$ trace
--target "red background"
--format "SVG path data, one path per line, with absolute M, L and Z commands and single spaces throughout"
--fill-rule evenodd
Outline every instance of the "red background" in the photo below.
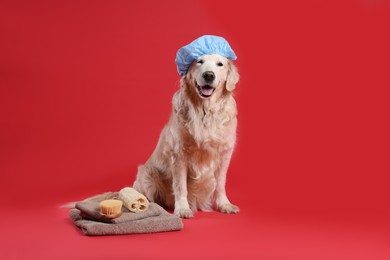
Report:
M 0 174 L 2 205 L 0 259 L 131 259 L 390 259 L 389 158 L 389 113 L 390 59 L 389 46 L 390 4 L 384 0 L 326 1 L 170 1 L 1 1 L 0 6 Z M 113 237 L 87 237 L 72 226 L 66 210 L 57 207 L 63 203 L 80 199 L 105 191 L 116 190 L 133 183 L 138 164 L 144 163 L 155 147 L 159 133 L 171 112 L 171 97 L 178 87 L 178 76 L 174 62 L 177 49 L 204 34 L 222 35 L 228 40 L 238 56 L 237 65 L 242 76 L 235 93 L 239 111 L 238 143 L 229 171 L 227 188 L 231 201 L 242 208 L 238 215 L 198 212 L 194 219 L 184 221 L 185 227 L 181 232 Z

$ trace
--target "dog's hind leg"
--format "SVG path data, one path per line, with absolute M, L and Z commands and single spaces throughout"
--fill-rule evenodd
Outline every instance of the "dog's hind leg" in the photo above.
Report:
M 138 167 L 138 171 L 136 179 L 133 185 L 134 189 L 143 194 L 148 198 L 148 200 L 169 208 L 174 208 L 174 200 L 172 191 L 171 186 L 172 186 L 171 181 L 163 179 L 161 175 L 157 169 L 148 167 L 145 165 L 141 165 Z
M 154 201 L 154 198 L 157 191 L 156 186 L 152 177 L 151 178 L 150 170 L 149 172 L 145 165 L 141 165 L 138 167 L 138 171 L 135 182 L 133 184 L 133 188 L 147 197 L 149 201 Z

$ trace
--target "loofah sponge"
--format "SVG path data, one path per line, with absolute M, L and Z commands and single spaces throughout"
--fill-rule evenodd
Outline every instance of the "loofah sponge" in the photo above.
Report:
M 149 208 L 149 202 L 147 198 L 142 194 L 135 190 L 134 188 L 126 187 L 119 191 L 119 199 L 123 201 L 123 205 L 132 212 L 136 212 L 134 213 L 145 211 Z

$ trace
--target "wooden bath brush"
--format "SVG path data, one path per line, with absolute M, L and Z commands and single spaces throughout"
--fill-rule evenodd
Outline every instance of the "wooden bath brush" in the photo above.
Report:
M 123 203 L 121 200 L 117 200 L 112 199 L 108 200 L 105 200 L 101 202 L 100 203 L 100 214 L 106 218 L 109 219 L 113 219 L 118 217 L 121 216 L 122 212 L 121 208 L 122 208 Z

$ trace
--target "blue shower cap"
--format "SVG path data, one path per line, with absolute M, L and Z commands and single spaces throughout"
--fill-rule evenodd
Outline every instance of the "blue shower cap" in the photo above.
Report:
M 193 61 L 204 55 L 211 54 L 218 54 L 223 56 L 231 60 L 236 60 L 237 57 L 227 41 L 222 37 L 210 35 L 204 35 L 195 40 L 189 44 L 181 48 L 177 51 L 176 58 L 175 62 L 176 62 L 178 72 L 181 76 L 185 75 Z

